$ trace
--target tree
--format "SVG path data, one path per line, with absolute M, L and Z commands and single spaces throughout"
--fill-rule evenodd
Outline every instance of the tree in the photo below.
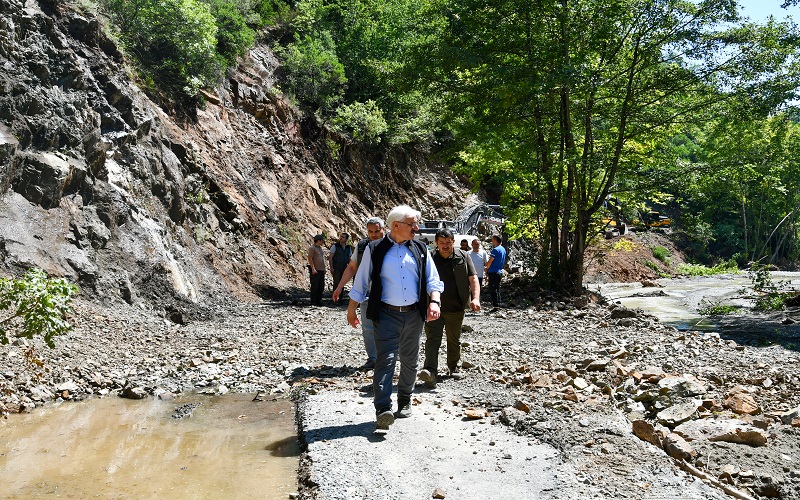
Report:
M 504 185 L 503 202 L 514 211 L 515 231 L 537 235 L 542 249 L 536 276 L 543 286 L 573 293 L 581 292 L 585 251 L 598 210 L 619 180 L 634 178 L 658 151 L 658 146 L 688 123 L 709 120 L 723 111 L 722 103 L 734 100 L 751 113 L 765 112 L 795 95 L 797 69 L 791 59 L 797 44 L 794 28 L 777 22 L 764 26 L 738 24 L 735 1 L 621 0 L 602 2 L 582 0 L 436 0 L 421 14 L 428 36 L 419 36 L 414 56 L 407 65 L 408 73 L 421 74 L 428 90 L 447 97 L 448 119 L 459 142 L 461 166 L 479 183 L 498 178 Z
M 198 0 L 103 0 L 103 5 L 119 31 L 124 46 L 134 57 L 140 66 L 159 88 L 174 95 L 195 96 L 202 86 L 211 82 L 220 74 L 221 68 L 216 58 L 217 36 L 217 25 L 208 5 Z
M 315 37 L 297 34 L 293 43 L 278 51 L 284 60 L 284 80 L 286 87 L 304 106 L 329 110 L 341 101 L 347 79 L 345 75 L 344 68 L 338 59 L 334 42 L 329 32 L 324 32 Z

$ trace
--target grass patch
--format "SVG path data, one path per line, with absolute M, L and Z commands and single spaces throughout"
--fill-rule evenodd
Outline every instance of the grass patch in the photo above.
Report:
M 693 276 L 706 276 L 719 274 L 738 273 L 738 267 L 734 261 L 727 261 L 710 267 L 700 264 L 690 264 L 686 263 L 678 265 L 675 271 L 678 275 Z
M 654 257 L 660 261 L 669 264 L 669 260 L 670 254 L 669 250 L 662 246 L 655 246 L 651 249 Z
M 728 304 L 711 303 L 704 300 L 700 303 L 701 306 L 697 312 L 703 316 L 713 316 L 733 314 L 740 311 L 741 307 Z

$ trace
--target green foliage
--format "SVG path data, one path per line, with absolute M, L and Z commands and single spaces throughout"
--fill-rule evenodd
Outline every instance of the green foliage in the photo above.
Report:
M 380 136 L 386 132 L 388 128 L 386 121 L 383 116 L 383 114 L 374 101 L 370 100 L 365 103 L 356 102 L 349 105 L 344 105 L 337 108 L 333 122 L 334 128 L 340 131 L 348 133 L 356 141 L 376 144 L 380 142 Z
M 66 320 L 66 316 L 72 311 L 71 306 L 72 296 L 78 291 L 77 287 L 63 278 L 49 279 L 42 269 L 30 269 L 22 279 L 0 278 L 0 311 L 7 311 L 8 316 L 0 319 L 0 343 L 7 344 L 10 336 L 23 337 L 30 339 L 38 335 L 42 336 L 49 347 L 55 347 L 53 337 L 68 332 L 72 327 Z
M 694 264 L 686 263 L 678 265 L 675 271 L 678 275 L 693 276 L 704 276 L 720 274 L 738 273 L 738 268 L 735 261 L 730 261 L 731 260 L 710 267 L 700 264 Z
M 255 40 L 255 31 L 249 27 L 243 13 L 237 5 L 229 0 L 208 0 L 217 28 L 217 41 L 216 50 L 220 66 L 224 69 L 235 64 L 237 57 L 243 55 L 253 44 Z
M 786 287 L 786 282 L 774 283 L 768 266 L 757 263 L 753 263 L 748 273 L 753 289 L 757 296 L 754 300 L 754 310 L 766 311 L 779 310 L 783 309 L 786 298 L 790 297 L 792 293 L 780 291 Z
M 740 311 L 742 307 L 728 304 L 712 303 L 703 299 L 697 312 L 703 316 L 712 316 L 733 314 Z
M 654 246 L 652 249 L 652 253 L 655 258 L 663 262 L 668 264 L 670 255 L 669 250 L 662 246 Z
M 208 5 L 198 0 L 102 0 L 104 8 L 118 29 L 120 38 L 125 48 L 135 59 L 140 67 L 159 88 L 172 94 L 194 97 L 202 86 L 216 79 L 220 72 L 216 51 L 217 43 L 217 25 Z
M 315 37 L 308 35 L 296 35 L 294 42 L 285 47 L 277 49 L 278 54 L 283 58 L 284 74 L 283 87 L 297 98 L 303 106 L 315 109 L 330 110 L 341 100 L 344 92 L 344 86 L 347 81 L 343 67 L 336 54 L 336 46 L 329 32 L 324 32 Z

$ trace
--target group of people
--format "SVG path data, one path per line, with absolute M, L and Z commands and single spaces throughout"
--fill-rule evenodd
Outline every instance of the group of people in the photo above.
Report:
M 348 233 L 343 233 L 331 252 L 329 265 L 333 269 L 335 289 L 332 297 L 335 304 L 339 301 L 345 285 L 354 278 L 349 294 L 347 321 L 354 328 L 361 326 L 367 357 L 362 369 L 373 370 L 374 403 L 377 429 L 388 429 L 395 419 L 411 415 L 411 397 L 417 377 L 429 387 L 436 387 L 438 371 L 438 355 L 444 335 L 447 339 L 447 367 L 451 376 L 459 379 L 460 337 L 465 310 L 481 311 L 480 292 L 484 275 L 488 277 L 492 305 L 496 308 L 500 305 L 499 284 L 507 254 L 498 235 L 492 238 L 492 252 L 488 256 L 477 239 L 472 241 L 472 248 L 455 248 L 455 236 L 450 229 L 440 229 L 435 236 L 436 251 L 431 252 L 426 245 L 414 238 L 419 229 L 421 213 L 405 204 L 390 210 L 385 223 L 378 217 L 367 220 L 368 237 L 358 242 L 354 251 L 347 245 Z M 317 236 L 309 252 L 312 304 L 320 304 L 322 294 L 315 286 L 315 277 L 324 270 L 324 258 L 320 260 L 322 236 Z M 401 363 L 397 389 L 397 412 L 392 411 L 393 377 L 397 360 Z M 426 332 L 426 351 L 423 369 L 417 372 L 422 330 Z M 342 267 L 334 255 L 348 256 L 347 264 Z M 339 264 L 341 271 L 337 271 L 334 262 Z

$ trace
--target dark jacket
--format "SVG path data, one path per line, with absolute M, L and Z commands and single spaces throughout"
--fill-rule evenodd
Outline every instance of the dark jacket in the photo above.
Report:
M 470 267 L 473 267 L 473 275 L 475 266 L 471 266 L 471 259 L 467 252 L 457 248 L 453 248 L 453 254 L 449 259 L 445 259 L 439 255 L 438 251 L 433 255 L 433 259 L 438 269 L 447 262 L 452 260 L 453 271 L 456 284 L 456 290 L 445 289 L 442 295 L 456 293 L 462 304 L 464 309 L 468 309 L 471 298 L 471 292 L 469 280 L 469 275 Z
M 393 246 L 394 242 L 386 235 L 383 239 L 370 242 L 369 246 L 371 251 L 372 269 L 370 290 L 369 295 L 370 299 L 367 310 L 367 318 L 377 322 L 381 306 L 382 282 L 380 275 L 384 259 L 389 249 Z M 414 240 L 409 240 L 406 244 L 417 262 L 419 275 L 418 310 L 424 320 L 427 315 L 427 282 L 426 278 L 427 270 L 427 247 L 421 242 Z

